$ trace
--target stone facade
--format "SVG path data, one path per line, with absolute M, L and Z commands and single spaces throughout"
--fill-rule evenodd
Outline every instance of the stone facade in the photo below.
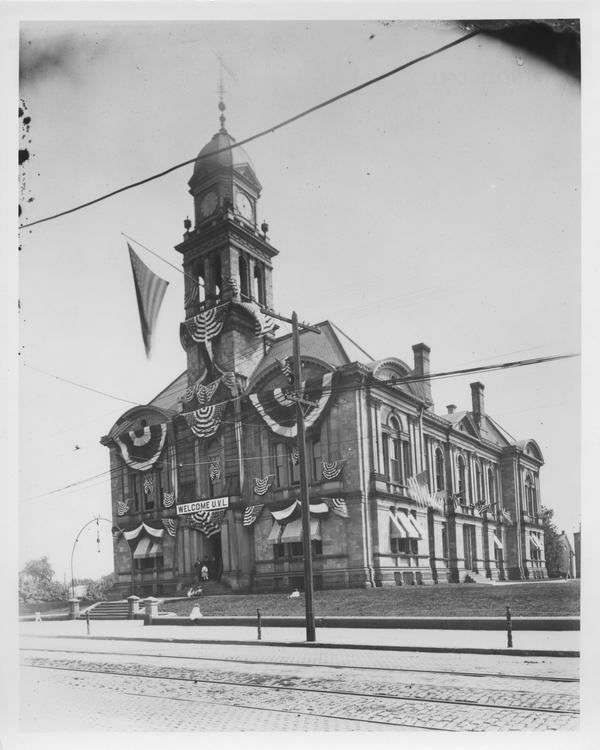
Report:
M 290 383 L 280 364 L 292 355 L 292 338 L 262 327 L 261 310 L 273 309 L 273 260 L 278 252 L 269 242 L 266 225 L 256 227 L 256 207 L 261 187 L 246 155 L 205 157 L 234 140 L 222 129 L 200 154 L 190 185 L 194 199 L 196 223 L 188 222 L 179 251 L 185 275 L 185 320 L 223 306 L 224 323 L 218 333 L 202 340 L 191 339 L 182 323 L 181 338 L 189 360 L 187 369 L 149 404 L 126 411 L 102 440 L 110 452 L 116 595 L 129 595 L 133 584 L 137 595 L 182 593 L 197 581 L 197 560 L 209 561 L 210 576 L 232 590 L 274 591 L 303 586 L 302 546 L 296 532 L 298 513 L 289 511 L 299 496 L 299 471 L 294 459 L 298 443 L 287 426 L 278 433 L 251 401 L 250 394 L 284 394 Z M 544 460 L 535 440 L 512 441 L 485 412 L 483 383 L 472 383 L 470 410 L 459 411 L 451 404 L 444 415 L 435 412 L 429 380 L 430 350 L 424 343 L 414 344 L 412 366 L 395 357 L 373 362 L 343 343 L 333 325 L 326 320 L 316 326 L 321 333 L 303 332 L 300 338 L 303 383 L 330 382 L 317 418 L 308 429 L 306 452 L 309 467 L 314 580 L 316 588 L 362 587 L 546 578 L 540 511 L 539 473 Z M 213 535 L 188 522 L 192 514 L 178 512 L 187 502 L 226 497 L 228 506 Z M 161 451 L 140 469 L 122 444 L 127 438 L 135 446 L 159 433 L 166 426 Z M 209 437 L 194 434 L 188 414 L 215 406 L 221 409 L 219 427 Z M 254 523 L 244 524 L 244 511 L 255 503 L 264 506 Z M 196 389 L 216 384 L 214 393 L 200 398 Z M 257 495 L 257 480 L 269 479 L 266 493 Z

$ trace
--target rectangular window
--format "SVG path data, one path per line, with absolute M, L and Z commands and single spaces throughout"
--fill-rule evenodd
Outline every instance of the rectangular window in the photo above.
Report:
M 283 543 L 273 544 L 274 550 L 274 556 L 277 558 L 283 558 L 285 554 L 285 546 Z
M 311 459 L 312 477 L 314 481 L 318 481 L 321 479 L 322 463 L 321 446 L 320 439 L 316 438 L 311 443 Z
M 403 475 L 403 479 L 404 483 L 412 474 L 411 467 L 410 445 L 407 441 L 403 441 L 401 445 L 402 453 Z
M 393 438 L 391 441 L 390 475 L 391 480 L 397 482 L 401 482 L 401 441 L 397 438 Z
M 283 444 L 279 443 L 274 445 L 275 461 L 275 468 L 276 482 L 278 487 L 283 487 L 287 485 L 286 468 L 285 449 Z
M 390 473 L 389 464 L 389 437 L 386 433 L 382 433 L 382 445 L 383 467 L 383 473 L 385 477 L 389 478 Z
M 447 526 L 446 522 L 441 524 L 442 540 L 442 557 L 447 560 L 448 557 L 448 547 Z
M 414 539 L 398 538 L 393 538 L 391 541 L 391 552 L 397 554 L 403 554 L 418 555 L 418 540 Z
M 135 569 L 139 571 L 149 571 L 163 567 L 163 557 L 150 557 L 148 558 L 140 558 L 134 560 Z
M 290 452 L 288 456 L 288 464 L 289 468 L 290 484 L 294 485 L 300 483 L 300 467 L 299 458 L 297 454 L 293 453 L 290 448 Z
M 291 556 L 303 556 L 303 546 L 302 542 L 294 542 L 289 545 L 290 551 Z

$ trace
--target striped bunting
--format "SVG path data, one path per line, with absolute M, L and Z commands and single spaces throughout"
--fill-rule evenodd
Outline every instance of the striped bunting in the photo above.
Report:
M 293 369 L 291 361 L 291 357 L 288 357 L 283 360 L 277 358 L 277 361 L 282 372 L 287 378 L 289 383 L 292 384 L 294 383 L 294 376 Z
M 192 412 L 182 414 L 189 427 L 196 437 L 203 438 L 207 438 L 213 436 L 219 429 L 224 412 L 224 407 L 221 403 L 217 405 L 202 407 Z
M 415 500 L 418 507 L 426 508 L 430 507 L 436 510 L 443 512 L 445 508 L 445 502 L 446 492 L 442 491 L 431 493 L 429 489 L 426 470 L 416 475 L 407 479 L 408 496 Z
M 289 406 L 281 404 L 282 389 L 258 394 L 254 393 L 249 395 L 250 401 L 270 429 L 276 434 L 289 438 L 296 438 L 297 434 L 296 413 L 295 403 L 291 402 Z M 320 417 L 332 397 L 332 373 L 328 372 L 322 376 L 307 381 L 303 394 L 306 399 L 317 403 L 316 407 L 308 407 L 305 416 L 305 428 L 310 429 Z
M 171 518 L 166 518 L 161 520 L 166 530 L 169 535 L 174 537 L 176 534 L 176 527 L 175 520 Z
M 109 433 L 108 438 L 113 440 L 120 435 L 128 433 L 133 427 L 134 423 L 130 420 L 126 420 L 122 422 L 115 424 Z
M 202 383 L 200 379 L 186 389 L 183 394 L 182 399 L 185 403 L 189 403 L 195 397 L 197 400 L 199 406 L 204 405 L 211 401 L 220 384 L 225 382 L 225 375 L 206 385 Z
M 175 492 L 165 492 L 167 491 L 163 492 L 163 506 L 166 508 L 172 507 L 174 503 L 175 499 Z
M 224 314 L 227 304 L 216 306 L 203 311 L 196 315 L 184 321 L 183 325 L 188 335 L 197 343 L 206 343 L 216 337 L 222 330 L 224 323 Z
M 301 517 L 302 508 L 300 499 L 296 499 L 288 506 L 280 510 L 270 510 L 271 514 L 274 520 L 280 523 L 285 524 L 298 518 Z M 327 502 L 322 502 L 309 503 L 310 515 L 318 517 L 324 517 L 328 515 L 331 510 Z
M 237 279 L 230 277 L 224 278 L 224 290 L 230 291 L 233 296 L 239 296 L 239 285 Z
M 166 436 L 166 424 L 153 425 L 149 426 L 150 434 L 150 440 L 142 446 L 135 446 L 130 431 L 114 436 L 114 440 L 119 447 L 121 451 L 122 458 L 129 467 L 135 470 L 142 471 L 146 471 L 152 467 L 159 457 L 164 447 Z
M 243 526 L 250 526 L 254 524 L 258 518 L 265 504 L 257 504 L 255 505 L 247 506 L 244 511 L 243 518 L 242 522 Z
M 154 487 L 154 479 L 152 475 L 149 475 L 144 477 L 144 493 L 149 495 L 152 491 Z
M 139 447 L 146 445 L 150 441 L 151 437 L 150 427 L 146 425 L 143 429 L 141 434 L 133 430 L 129 431 L 129 436 L 134 446 Z
M 117 506 L 118 515 L 121 516 L 126 515 L 129 511 L 129 506 L 126 501 L 118 501 Z
M 329 501 L 332 512 L 339 516 L 343 518 L 349 518 L 349 515 L 346 502 L 343 498 L 330 498 Z
M 337 478 L 340 474 L 344 466 L 345 461 L 336 461 L 330 462 L 322 461 L 322 475 L 324 479 L 329 480 Z
M 216 523 L 211 512 L 205 511 L 191 513 L 189 520 L 190 526 L 204 533 L 207 538 L 209 538 L 220 532 L 222 516 Z
M 220 456 L 210 457 L 209 474 L 210 480 L 213 481 L 217 480 L 221 478 L 221 469 Z
M 187 307 L 192 304 L 198 300 L 198 292 L 199 294 L 198 285 L 194 284 L 190 286 L 189 290 L 185 292 L 184 297 L 184 306 Z
M 254 489 L 254 494 L 261 496 L 265 494 L 269 490 L 270 486 L 270 480 L 273 475 L 269 475 L 263 479 L 255 477 L 254 480 L 255 484 Z
M 257 336 L 259 336 L 274 332 L 279 326 L 273 318 L 267 314 L 263 313 L 259 305 L 255 302 L 248 303 L 246 302 L 236 302 L 236 304 L 247 310 L 255 319 L 255 332 Z
M 127 243 L 133 275 L 143 340 L 147 357 L 150 353 L 152 333 L 168 283 L 150 270 Z

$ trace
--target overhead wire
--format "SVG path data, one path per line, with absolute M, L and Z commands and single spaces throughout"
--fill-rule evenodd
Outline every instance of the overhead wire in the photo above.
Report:
M 199 155 L 172 166 L 158 173 L 116 189 L 89 201 L 40 219 L 20 225 L 20 229 L 34 226 L 69 214 L 83 209 L 121 193 L 165 176 L 170 173 L 204 158 L 212 158 L 218 154 L 233 150 L 274 132 L 304 117 L 332 104 L 365 88 L 381 81 L 425 60 L 460 44 L 479 34 L 476 29 L 434 50 L 417 57 L 390 70 L 307 109 L 270 127 L 229 146 L 214 150 L 209 154 Z

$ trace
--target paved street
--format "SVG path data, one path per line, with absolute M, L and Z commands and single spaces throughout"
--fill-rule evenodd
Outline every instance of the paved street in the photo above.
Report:
M 372 650 L 188 643 L 46 638 L 33 635 L 21 638 L 21 730 L 26 731 L 290 731 L 493 730 L 573 730 L 578 728 L 578 659 L 566 658 L 380 652 Z

